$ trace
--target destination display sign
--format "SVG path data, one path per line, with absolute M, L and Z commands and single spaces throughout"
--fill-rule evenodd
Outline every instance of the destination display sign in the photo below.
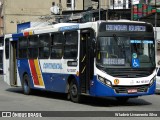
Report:
M 107 24 L 106 27 L 106 31 L 128 31 L 133 32 L 131 31 L 136 32 L 134 31 L 139 32 L 140 31 L 141 32 L 145 32 L 146 30 L 146 26 L 140 25 L 126 25 L 112 24 Z
M 133 33 L 131 32 L 138 33 L 136 32 L 142 33 L 147 32 L 154 33 L 153 28 L 154 27 L 150 24 L 146 23 L 133 23 L 125 22 L 127 23 L 119 22 L 102 22 L 101 24 L 100 22 L 99 28 L 99 32 L 128 32 Z

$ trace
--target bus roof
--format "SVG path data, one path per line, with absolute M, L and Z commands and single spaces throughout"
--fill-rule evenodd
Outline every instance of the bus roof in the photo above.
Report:
M 121 19 L 122 20 L 112 20 L 102 21 L 104 20 L 92 22 L 80 23 L 58 23 L 53 25 L 49 25 L 44 27 L 35 27 L 24 29 L 23 32 L 33 31 L 38 30 L 45 30 L 54 28 L 67 27 L 67 26 L 80 25 L 81 27 L 85 27 L 89 26 L 87 27 L 94 25 L 92 24 L 96 24 L 104 22 L 114 22 L 112 23 L 116 22 L 114 23 L 118 22 L 123 23 L 121 22 L 126 23 L 146 23 L 142 21 L 133 21 Z
M 30 28 L 23 30 L 23 33 L 32 31 L 33 32 L 35 33 L 33 34 L 38 34 L 42 33 L 53 32 L 59 31 L 72 30 L 85 28 L 94 27 L 92 26 L 97 24 L 97 22 L 88 22 L 86 23 L 60 23 L 44 27 L 36 27 Z
M 35 27 L 24 29 L 23 32 L 34 30 L 47 29 L 53 28 L 57 28 L 60 27 L 65 26 L 78 25 L 80 23 L 57 23 L 59 24 L 50 25 L 43 27 Z
M 24 36 L 26 35 L 24 34 L 28 32 L 28 36 L 29 35 L 32 35 L 33 33 L 36 34 L 46 33 L 53 32 L 61 31 L 72 30 L 78 29 L 89 28 L 96 28 L 99 23 L 107 22 L 111 23 L 109 22 L 116 23 L 143 23 L 143 24 L 147 22 L 139 21 L 121 20 L 110 20 L 104 21 L 100 20 L 100 21 L 91 22 L 81 23 L 59 23 L 51 25 L 50 25 L 43 27 L 35 27 L 24 29 L 22 33 L 11 34 L 5 35 L 6 37 L 4 38 L 8 37 L 12 37 L 14 41 L 15 40 L 16 40 L 19 38 L 17 37 Z M 30 34 L 29 33 L 30 31 L 32 33 Z

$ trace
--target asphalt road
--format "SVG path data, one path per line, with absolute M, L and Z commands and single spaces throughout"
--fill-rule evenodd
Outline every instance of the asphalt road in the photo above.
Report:
M 74 103 L 66 99 L 66 95 L 64 94 L 59 94 L 51 92 L 37 91 L 36 91 L 31 95 L 24 95 L 21 88 L 13 88 L 6 84 L 3 80 L 3 76 L 1 74 L 0 76 L 0 111 L 160 111 L 160 95 L 156 94 L 157 95 L 146 96 L 130 99 L 127 103 L 123 104 L 118 103 L 114 98 L 104 98 L 84 97 L 85 101 L 82 103 Z M 158 119 L 160 118 L 155 117 L 150 117 L 144 118 L 146 117 L 140 118 L 140 120 L 145 119 L 151 120 Z M 102 117 L 92 117 L 94 118 L 87 117 L 87 120 L 101 119 L 104 120 L 104 118 Z M 111 118 L 116 120 L 119 119 L 124 120 L 124 117 L 115 117 Z M 67 117 L 64 119 L 71 120 L 76 120 L 72 117 Z M 58 119 L 59 120 L 63 119 L 63 117 L 54 117 L 54 119 Z M 125 117 L 125 119 L 136 119 L 132 117 L 130 117 Z M 84 119 L 84 117 L 79 117 L 75 119 Z M 47 119 L 52 119 L 50 118 L 44 118 Z M 34 118 L 30 118 L 28 119 L 32 119 Z

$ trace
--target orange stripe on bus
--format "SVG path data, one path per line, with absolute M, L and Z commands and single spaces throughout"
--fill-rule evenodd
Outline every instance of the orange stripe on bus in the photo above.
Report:
M 38 59 L 35 59 L 34 62 L 36 70 L 38 77 L 39 84 L 40 86 L 44 86 L 44 84 L 41 72 L 39 65 Z
M 38 78 L 35 67 L 34 62 L 34 60 L 32 59 L 29 60 L 30 68 L 31 72 L 33 81 L 34 83 L 34 85 L 39 85 L 39 81 Z

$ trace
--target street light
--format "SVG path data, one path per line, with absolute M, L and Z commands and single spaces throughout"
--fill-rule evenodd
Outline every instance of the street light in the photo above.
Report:
M 156 28 L 157 24 L 157 11 L 156 9 L 155 16 L 155 40 L 157 40 L 157 32 Z M 155 1 L 155 10 L 156 8 L 156 0 Z

